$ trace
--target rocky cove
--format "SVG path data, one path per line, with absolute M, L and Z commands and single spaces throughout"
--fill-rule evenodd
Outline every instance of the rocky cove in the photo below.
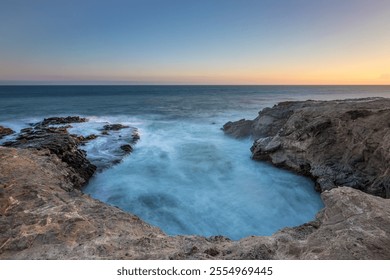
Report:
M 282 102 L 272 108 L 263 109 L 256 119 L 226 123 L 223 129 L 226 134 L 236 137 L 252 137 L 255 141 L 251 149 L 253 159 L 268 161 L 277 166 L 289 169 L 313 178 L 325 204 L 325 208 L 319 212 L 315 220 L 294 228 L 285 228 L 270 236 L 251 236 L 234 242 L 222 236 L 207 238 L 199 236 L 169 236 L 135 216 L 91 198 L 80 190 L 94 173 L 97 167 L 89 162 L 80 147 L 82 143 L 100 135 L 81 138 L 68 133 L 66 126 L 86 120 L 76 117 L 47 119 L 22 131 L 15 141 L 6 142 L 0 149 L 0 259 L 390 259 L 390 211 L 389 198 L 390 126 L 390 100 L 382 98 L 328 101 Z M 132 149 L 132 145 L 138 139 L 135 129 L 133 137 L 119 147 L 113 164 Z M 117 126 L 102 128 L 102 135 L 123 127 Z M 1 136 L 14 133 L 9 129 L 0 127 Z

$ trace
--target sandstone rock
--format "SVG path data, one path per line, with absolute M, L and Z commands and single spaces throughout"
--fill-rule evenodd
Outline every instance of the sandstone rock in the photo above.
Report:
M 256 140 L 251 149 L 254 159 L 270 161 L 276 165 L 290 169 L 316 179 L 317 185 L 320 190 L 327 190 L 340 185 L 348 186 L 362 190 L 368 193 L 384 197 L 390 197 L 390 164 L 390 132 L 390 99 L 378 98 L 352 100 L 289 102 L 283 102 L 273 107 L 262 110 L 257 118 L 253 120 L 250 133 Z M 234 130 L 228 133 L 234 135 Z M 238 127 L 237 133 L 241 132 Z

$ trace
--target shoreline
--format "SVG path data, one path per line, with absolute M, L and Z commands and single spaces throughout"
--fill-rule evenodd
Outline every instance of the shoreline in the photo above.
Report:
M 0 147 L 1 190 L 0 194 L 1 206 L 0 259 L 257 259 L 390 259 L 390 209 L 389 200 L 365 194 L 351 188 L 334 188 L 324 184 L 320 185 L 325 206 L 318 214 L 316 220 L 297 227 L 282 229 L 271 236 L 248 237 L 237 241 L 232 241 L 222 236 L 207 238 L 199 236 L 167 236 L 160 230 L 143 222 L 137 217 L 91 198 L 75 188 L 75 174 L 84 168 L 88 168 L 87 164 L 74 168 L 47 147 L 42 149 L 8 148 Z M 281 136 L 280 131 L 296 112 L 304 112 L 305 104 L 315 104 L 317 112 L 326 101 L 283 102 L 273 107 L 278 111 L 280 105 L 289 112 L 294 111 L 291 115 L 280 112 L 282 117 L 278 118 L 271 114 L 273 109 L 264 109 L 256 120 L 246 123 L 245 131 L 258 138 L 253 148 L 255 159 L 271 161 L 274 165 L 291 168 L 297 172 L 307 172 L 308 168 L 304 160 L 302 167 L 296 163 L 303 159 L 296 157 L 298 161 L 292 161 L 290 157 L 297 153 L 296 146 L 296 131 Z M 310 135 L 303 142 L 316 146 L 315 139 L 324 131 L 330 128 L 329 123 L 320 121 L 317 126 L 309 126 L 314 129 L 305 130 L 308 126 L 303 126 L 302 130 Z M 79 143 L 75 143 L 67 152 L 81 156 L 77 147 Z M 381 99 L 379 103 L 389 112 L 388 99 Z M 240 133 L 244 130 L 232 121 L 232 128 Z M 352 115 L 347 121 L 356 121 L 362 118 L 358 112 L 356 120 Z M 355 100 L 347 107 L 348 111 L 360 101 Z M 319 163 L 309 159 L 310 168 Z M 261 134 L 268 125 L 271 132 Z M 375 112 L 365 117 L 375 118 Z M 349 227 L 352 223 L 358 230 Z M 62 138 L 68 138 L 65 134 L 61 134 Z

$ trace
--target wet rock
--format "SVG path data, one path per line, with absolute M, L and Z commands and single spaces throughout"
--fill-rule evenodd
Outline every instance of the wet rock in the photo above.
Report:
M 94 139 L 98 138 L 98 136 L 94 134 L 92 134 L 85 137 L 83 136 L 77 136 L 77 138 L 79 141 L 84 143 Z
M 73 123 L 78 123 L 87 122 L 87 120 L 88 119 L 77 116 L 70 116 L 66 117 L 53 117 L 44 119 L 43 121 L 35 125 L 47 126 L 52 125 L 68 124 Z
M 13 134 L 15 132 L 12 129 L 1 126 L 0 127 L 0 139 L 4 137 L 5 136 Z
M 108 124 L 110 125 L 105 125 L 103 128 L 104 131 L 117 131 L 125 128 L 129 128 L 129 126 L 120 124 Z
M 125 145 L 120 146 L 120 149 L 124 151 L 126 153 L 130 153 L 134 150 L 133 149 L 129 144 L 125 144 Z

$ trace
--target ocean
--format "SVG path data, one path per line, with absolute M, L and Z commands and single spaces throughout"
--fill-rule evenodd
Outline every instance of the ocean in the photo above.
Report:
M 76 115 L 89 118 L 89 122 L 72 125 L 70 132 L 82 135 L 99 134 L 99 129 L 106 124 L 121 123 L 137 128 L 141 137 L 133 152 L 119 163 L 107 168 L 115 155 L 114 147 L 118 146 L 118 138 L 101 136 L 82 147 L 91 161 L 101 167 L 83 191 L 95 198 L 134 214 L 153 225 L 158 226 L 169 235 L 192 234 L 206 236 L 223 235 L 235 240 L 252 235 L 269 235 L 286 226 L 294 226 L 310 221 L 323 206 L 320 196 L 314 189 L 314 183 L 309 179 L 274 167 L 266 163 L 251 160 L 250 148 L 254 139 L 234 139 L 223 134 L 221 128 L 225 122 L 244 118 L 253 120 L 262 108 L 273 106 L 278 102 L 290 100 L 326 100 L 381 96 L 390 98 L 390 86 L 0 86 L 0 124 L 18 131 L 47 117 Z M 131 136 L 124 130 L 120 136 L 124 142 Z M 0 141 L 12 140 L 12 135 Z

